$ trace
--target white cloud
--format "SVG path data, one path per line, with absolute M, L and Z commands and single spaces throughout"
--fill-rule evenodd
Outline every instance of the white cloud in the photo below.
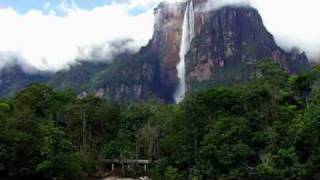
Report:
M 47 14 L 37 10 L 32 10 L 25 14 L 20 14 L 12 8 L 0 9 L 0 21 L 1 25 L 0 34 L 0 54 L 10 54 L 15 54 L 27 63 L 43 70 L 57 70 L 66 67 L 66 64 L 72 62 L 80 55 L 86 56 L 92 47 L 96 47 L 102 44 L 102 54 L 105 53 L 107 58 L 114 49 L 110 49 L 109 42 L 125 39 L 133 39 L 135 43 L 130 43 L 130 47 L 136 49 L 146 44 L 152 35 L 153 29 L 153 8 L 162 0 L 114 0 L 111 4 L 88 10 L 81 9 L 75 4 L 62 3 L 59 7 L 53 7 L 49 4 L 45 6 Z M 320 6 L 320 0 L 210 0 L 213 2 L 210 6 L 220 7 L 224 5 L 250 3 L 259 10 L 268 29 L 275 37 L 277 41 L 282 47 L 289 48 L 296 46 L 309 53 L 307 54 L 313 57 L 320 49 L 320 12 L 318 9 Z M 146 11 L 134 17 L 130 12 L 135 9 L 143 9 Z M 185 1 L 183 0 L 165 0 L 169 2 Z M 5 62 L 2 57 L 0 65 Z M 65 15 L 61 16 L 62 11 Z
M 249 5 L 258 9 L 266 27 L 274 36 L 278 44 L 283 48 L 287 50 L 297 47 L 306 52 L 311 59 L 312 60 L 316 58 L 320 55 L 320 20 L 319 22 L 320 14 L 319 8 L 320 6 L 320 0 L 249 0 L 210 0 L 206 5 L 205 10 L 216 9 L 228 5 L 245 6 L 249 6 Z
M 320 51 L 320 20 L 319 22 L 320 14 L 319 8 L 320 6 L 320 0 L 256 0 L 252 0 L 251 4 L 258 9 L 260 13 L 263 18 L 265 24 L 268 29 L 274 36 L 279 44 L 284 48 L 288 49 L 296 46 L 307 52 L 310 58 L 316 58 L 316 56 Z
M 202 11 L 206 11 L 215 10 L 228 5 L 237 6 L 249 6 L 250 4 L 250 0 L 208 0 L 207 3 L 206 3 L 199 8 L 198 10 Z
M 147 43 L 152 34 L 153 26 L 153 11 L 151 9 L 137 16 L 130 16 L 128 7 L 124 4 L 112 4 L 90 10 L 86 10 L 73 7 L 69 8 L 64 7 L 66 11 L 66 16 L 58 16 L 54 13 L 44 14 L 38 10 L 32 10 L 25 14 L 19 14 L 12 8 L 0 9 L 0 20 L 1 24 L 0 35 L 0 52 L 3 53 L 17 54 L 28 63 L 33 65 L 40 69 L 47 70 L 57 70 L 66 66 L 67 63 L 72 62 L 77 58 L 79 51 L 93 46 L 123 39 L 133 39 L 135 43 L 130 45 L 134 47 L 139 47 Z M 108 48 L 105 52 L 108 53 Z

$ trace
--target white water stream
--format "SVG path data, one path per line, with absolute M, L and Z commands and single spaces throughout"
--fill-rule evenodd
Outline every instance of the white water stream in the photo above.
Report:
M 182 34 L 180 48 L 179 56 L 180 60 L 178 64 L 177 65 L 177 70 L 179 81 L 179 83 L 174 96 L 176 103 L 179 103 L 184 99 L 186 91 L 186 82 L 185 75 L 186 77 L 185 61 L 185 57 L 190 48 L 190 45 L 193 38 L 195 34 L 195 25 L 194 21 L 195 17 L 194 14 L 194 10 L 192 0 L 187 4 L 187 6 L 184 14 L 184 18 L 182 28 Z

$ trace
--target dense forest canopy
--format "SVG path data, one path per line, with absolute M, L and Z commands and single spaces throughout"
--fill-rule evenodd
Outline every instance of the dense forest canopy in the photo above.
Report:
M 189 179 L 320 179 L 320 148 L 319 144 L 320 132 L 320 69 L 316 66 L 311 72 L 295 75 L 289 75 L 276 64 L 269 61 L 262 61 L 257 68 L 256 78 L 249 83 L 223 87 L 216 87 L 198 92 L 190 93 L 182 103 L 177 105 L 160 104 L 153 101 L 142 103 L 114 104 L 105 99 L 90 96 L 80 99 L 71 91 L 58 91 L 43 84 L 32 84 L 12 97 L 0 101 L 0 179 L 51 179 L 55 178 L 68 179 L 85 179 L 93 176 L 102 170 L 101 159 L 152 159 L 152 164 L 147 174 L 154 179 L 172 180 Z M 143 173 L 138 169 L 131 169 L 126 175 L 137 176 Z

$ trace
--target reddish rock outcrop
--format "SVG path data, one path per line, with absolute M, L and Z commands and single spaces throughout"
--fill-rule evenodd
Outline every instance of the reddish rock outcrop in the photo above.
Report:
M 186 57 L 187 81 L 188 88 L 192 89 L 202 83 L 211 84 L 242 82 L 250 80 L 255 70 L 255 64 L 262 59 L 269 59 L 280 63 L 290 74 L 309 69 L 309 64 L 306 55 L 295 52 L 286 52 L 277 45 L 272 35 L 267 31 L 257 10 L 249 7 L 226 7 L 210 10 L 206 5 L 207 0 L 193 0 L 195 12 L 195 25 L 196 35 L 192 42 L 190 50 Z M 155 10 L 156 20 L 154 31 L 154 35 L 151 41 L 152 50 L 158 53 L 160 58 L 160 83 L 167 89 L 173 92 L 178 80 L 176 66 L 179 61 L 179 52 L 184 11 L 188 2 L 171 4 L 163 3 Z

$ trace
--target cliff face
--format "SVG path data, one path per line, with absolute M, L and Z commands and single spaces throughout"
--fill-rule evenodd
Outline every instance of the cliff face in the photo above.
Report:
M 158 64 L 159 62 L 157 54 L 152 52 L 149 47 L 144 47 L 137 54 L 125 53 L 120 54 L 114 59 L 112 63 L 80 61 L 77 65 L 74 65 L 67 70 L 58 72 L 50 78 L 49 85 L 50 85 L 60 89 L 71 88 L 79 94 L 79 97 L 84 97 L 89 94 L 93 94 L 98 97 L 102 97 L 115 102 L 144 101 L 151 98 L 156 98 L 156 100 L 165 99 L 166 95 L 162 95 L 162 87 L 160 89 Z
M 249 81 L 254 75 L 257 61 L 264 59 L 269 59 L 279 63 L 287 72 L 292 73 L 309 70 L 310 66 L 305 54 L 298 51 L 286 52 L 278 47 L 272 35 L 267 31 L 257 10 L 247 7 L 226 7 L 210 10 L 206 6 L 207 0 L 193 0 L 195 20 L 195 35 L 191 43 L 189 51 L 185 57 L 186 69 L 186 81 L 188 92 L 196 89 L 214 85 L 229 84 Z M 83 62 L 67 71 L 58 72 L 50 78 L 49 84 L 59 88 L 71 88 L 82 95 L 93 93 L 100 97 L 105 97 L 113 101 L 121 102 L 147 100 L 151 98 L 169 103 L 174 102 L 174 94 L 179 81 L 177 77 L 177 65 L 179 61 L 179 55 L 184 15 L 188 2 L 174 4 L 162 3 L 154 10 L 155 16 L 154 34 L 148 45 L 135 54 L 128 54 L 120 55 L 110 64 L 95 64 L 91 62 Z M 41 76 L 30 76 L 17 69 L 16 70 L 4 71 L 0 75 L 0 94 L 4 95 L 14 91 L 33 81 L 44 82 Z
M 78 93 L 89 90 L 88 89 L 88 83 L 94 75 L 98 73 L 107 68 L 108 68 L 109 64 L 108 63 L 100 62 L 90 62 L 82 60 L 83 61 L 78 61 L 76 64 L 72 65 L 67 69 L 66 70 L 62 70 L 54 74 L 50 79 L 48 83 L 51 86 L 55 87 L 59 89 L 74 89 Z
M 90 80 L 89 85 L 91 92 L 93 92 L 98 96 L 105 97 L 113 101 L 117 102 L 140 101 L 144 101 L 153 98 L 157 100 L 165 99 L 168 95 L 165 94 L 165 91 L 160 84 L 159 71 L 159 60 L 157 54 L 152 51 L 149 47 L 144 47 L 146 48 L 142 48 L 140 52 L 134 55 L 122 57 L 118 59 L 106 69 L 102 71 L 97 74 Z
M 13 65 L 1 69 L 0 72 L 0 97 L 2 97 L 14 94 L 17 91 L 23 89 L 23 88 L 31 83 L 35 82 L 44 83 L 48 80 L 49 76 L 48 74 L 35 73 L 33 74 L 25 73 L 22 68 L 18 65 Z
M 154 10 L 155 18 L 154 33 L 152 38 L 149 44 L 150 50 L 157 54 L 159 58 L 159 83 L 164 91 L 166 91 L 167 96 L 167 100 L 173 101 L 172 95 L 175 90 L 178 81 L 177 74 L 177 69 L 176 67 L 179 62 L 179 54 L 181 38 L 182 26 L 183 21 L 184 17 L 185 4 L 176 4 L 162 3 Z
M 187 68 L 187 81 L 190 88 L 203 83 L 215 84 L 241 82 L 248 81 L 255 70 L 256 62 L 262 59 L 269 59 L 279 63 L 289 73 L 293 73 L 309 69 L 309 64 L 306 55 L 295 52 L 287 53 L 278 47 L 272 35 L 266 29 L 258 12 L 252 8 L 244 8 L 224 7 L 222 9 L 205 13 L 200 13 L 197 15 L 198 25 L 197 37 L 192 41 L 192 46 L 186 58 Z
M 193 0 L 195 11 L 195 27 L 196 35 L 192 42 L 191 47 L 186 56 L 186 73 L 187 85 L 189 90 L 204 86 L 211 85 L 228 84 L 238 82 L 244 82 L 250 80 L 254 72 L 257 61 L 264 59 L 269 59 L 277 62 L 290 73 L 294 73 L 310 69 L 306 54 L 301 54 L 296 51 L 289 53 L 278 47 L 272 35 L 267 31 L 257 10 L 249 7 L 226 7 L 216 10 L 209 10 L 205 6 L 206 0 Z M 179 61 L 179 51 L 181 39 L 181 30 L 184 12 L 187 3 L 174 4 L 176 5 L 162 4 L 155 10 L 156 20 L 154 35 L 150 43 L 153 50 L 159 54 L 160 62 L 161 81 L 166 89 L 173 92 L 178 82 L 176 66 Z

